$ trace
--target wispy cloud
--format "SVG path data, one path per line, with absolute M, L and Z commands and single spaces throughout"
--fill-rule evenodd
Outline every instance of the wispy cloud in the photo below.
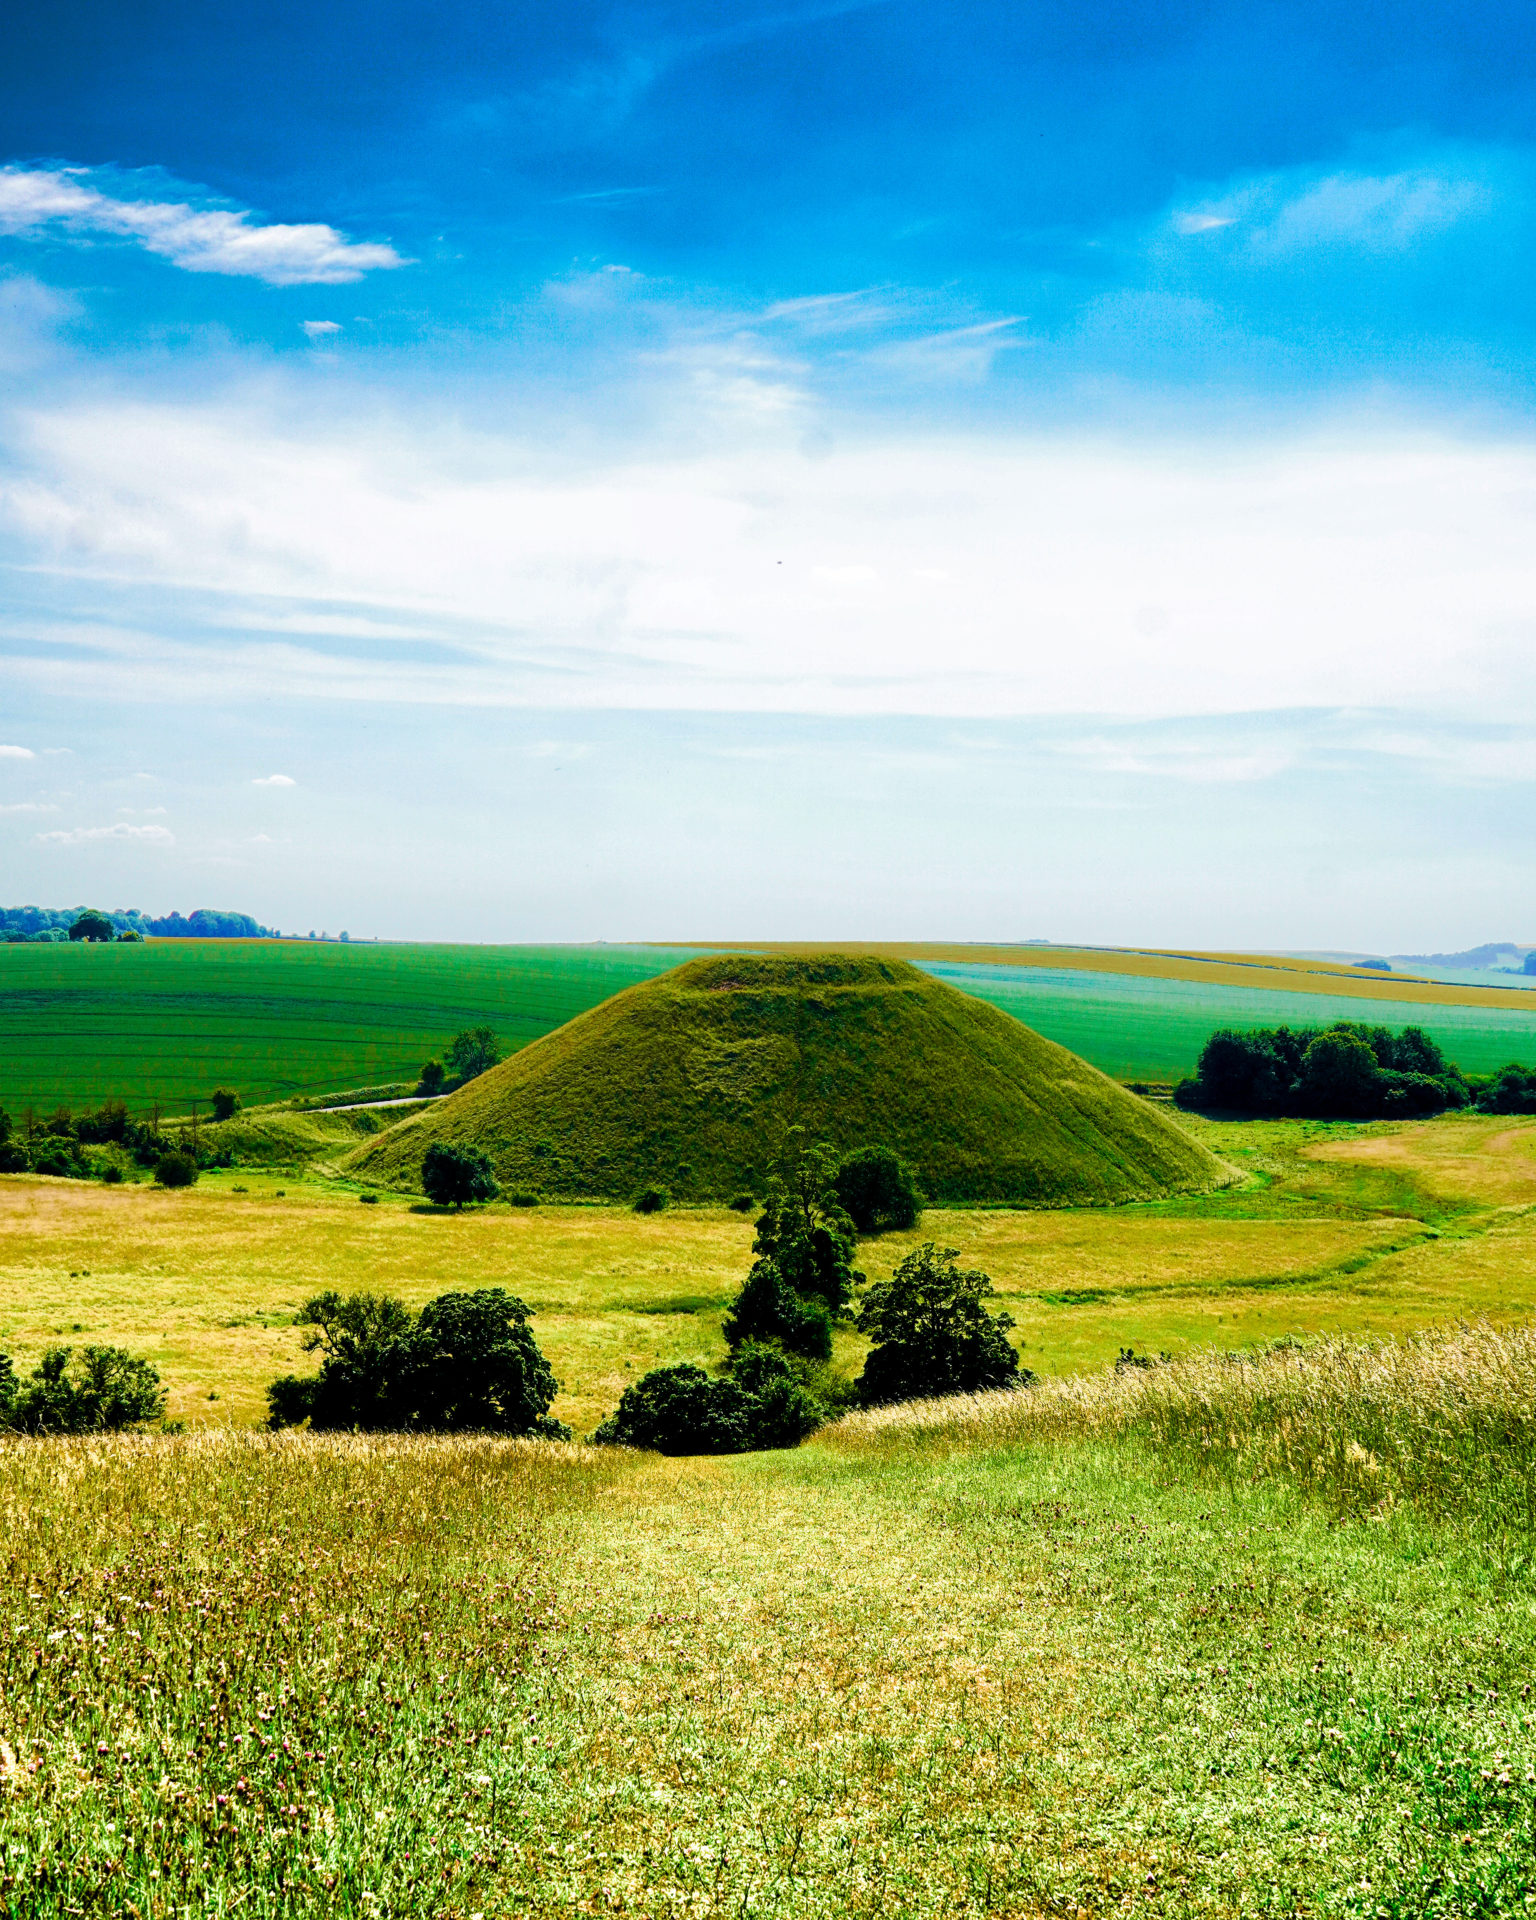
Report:
M 174 835 L 167 828 L 156 825 L 134 826 L 123 821 L 109 826 L 53 830 L 34 836 L 37 841 L 46 844 L 75 845 L 102 841 L 162 845 L 174 845 Z
M 342 331 L 341 324 L 330 320 L 306 320 L 301 323 L 303 330 L 312 342 L 317 342 Z
M 30 760 L 36 757 L 32 750 L 20 745 L 6 744 L 0 746 L 0 759 Z
M 292 777 L 280 773 L 262 777 L 256 777 L 251 784 L 261 787 L 290 788 L 296 786 L 296 781 Z
M 55 813 L 60 810 L 58 806 L 49 803 L 25 802 L 0 805 L 0 815 L 26 815 Z
M 101 191 L 84 170 L 11 167 L 0 169 L 0 232 L 19 234 L 63 233 L 72 236 L 103 234 L 129 239 L 186 271 L 258 278 L 272 285 L 341 284 L 356 281 L 368 272 L 407 264 L 391 246 L 353 241 L 327 224 L 259 223 L 249 211 L 196 207 L 185 202 L 157 201 Z
M 1176 233 L 1192 239 L 1222 233 L 1224 241 L 1257 260 L 1283 261 L 1340 247 L 1373 254 L 1397 254 L 1492 207 L 1496 197 L 1490 181 L 1477 169 L 1448 162 L 1389 170 L 1299 168 L 1242 181 L 1201 205 L 1175 209 L 1170 220 Z

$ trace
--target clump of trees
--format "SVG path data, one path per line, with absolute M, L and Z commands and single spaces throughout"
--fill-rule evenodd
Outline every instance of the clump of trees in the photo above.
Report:
M 1012 1320 L 982 1304 L 994 1290 L 986 1274 L 956 1267 L 954 1250 L 925 1245 L 906 1256 L 889 1281 L 875 1285 L 858 1301 L 865 1276 L 854 1268 L 858 1231 L 844 1193 L 858 1205 L 868 1232 L 915 1222 L 919 1208 L 914 1185 L 896 1156 L 874 1147 L 841 1160 L 796 1129 L 791 1134 L 756 1227 L 753 1264 L 724 1322 L 728 1356 L 718 1374 L 692 1364 L 656 1369 L 626 1389 L 614 1414 L 593 1435 L 594 1440 L 675 1454 L 728 1452 L 795 1445 L 826 1418 L 848 1405 L 1022 1386 L 1033 1381 L 1006 1337 Z M 854 1325 L 874 1340 L 861 1377 L 853 1383 L 835 1377 L 829 1365 L 835 1326 Z
M 485 1073 L 504 1059 L 504 1050 L 498 1034 L 488 1024 L 460 1030 L 447 1042 L 442 1058 L 433 1057 L 422 1064 L 415 1091 L 423 1097 L 435 1096 L 445 1091 L 452 1091 Z
M 490 1159 L 480 1149 L 445 1143 L 435 1143 L 427 1148 L 422 1160 L 420 1174 L 423 1190 L 433 1204 L 462 1210 L 464 1205 L 482 1203 L 495 1198 L 500 1190 Z
M 1360 1119 L 1410 1117 L 1466 1106 L 1471 1095 L 1467 1080 L 1420 1027 L 1409 1026 L 1396 1033 L 1385 1027 L 1343 1021 L 1327 1029 L 1222 1029 L 1212 1034 L 1201 1054 L 1196 1075 L 1179 1083 L 1174 1096 L 1180 1106 L 1270 1115 Z
M 1495 1114 L 1536 1114 L 1536 1070 L 1512 1062 L 1475 1088 L 1474 1103 L 1479 1111 Z
M 75 1350 L 63 1346 L 47 1349 L 28 1378 L 19 1380 L 10 1357 L 0 1353 L 0 1429 L 40 1436 L 73 1436 L 128 1430 L 163 1420 L 167 1398 L 155 1366 L 113 1346 L 89 1346 L 71 1366 Z
M 313 1377 L 283 1376 L 268 1388 L 270 1425 L 284 1428 L 307 1420 L 313 1430 L 475 1432 L 569 1440 L 570 1430 L 548 1414 L 559 1385 L 528 1326 L 532 1310 L 502 1287 L 439 1295 L 416 1315 L 391 1295 L 364 1292 L 346 1298 L 331 1290 L 309 1300 L 297 1315 L 305 1351 L 321 1354 L 320 1370 Z

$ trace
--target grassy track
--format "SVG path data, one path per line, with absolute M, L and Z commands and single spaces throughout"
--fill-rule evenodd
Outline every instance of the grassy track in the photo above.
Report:
M 366 1208 L 348 1188 L 315 1176 L 268 1168 L 209 1175 L 183 1194 L 19 1176 L 0 1177 L 0 1348 L 29 1363 L 50 1342 L 111 1341 L 152 1357 L 166 1376 L 174 1415 L 197 1422 L 249 1424 L 262 1416 L 266 1381 L 302 1364 L 291 1315 L 306 1296 L 325 1287 L 385 1287 L 418 1304 L 449 1287 L 505 1284 L 536 1307 L 536 1334 L 565 1386 L 555 1412 L 589 1432 L 632 1379 L 654 1363 L 718 1360 L 721 1316 L 750 1264 L 751 1219 L 724 1209 L 684 1209 L 643 1218 L 616 1207 L 547 1206 L 446 1216 L 390 1196 Z M 1044 1375 L 1075 1373 L 1111 1362 L 1122 1346 L 1177 1353 L 1329 1331 L 1401 1332 L 1448 1319 L 1536 1313 L 1536 1124 L 1456 1118 L 1392 1128 L 1299 1123 L 1204 1124 L 1215 1150 L 1254 1175 L 1241 1190 L 1131 1207 L 1043 1211 L 929 1210 L 918 1233 L 863 1242 L 859 1263 L 872 1278 L 884 1277 L 920 1236 L 954 1246 L 996 1280 L 1027 1363 Z M 856 1370 L 862 1343 L 840 1333 L 840 1364 Z
M 377 1084 L 410 1076 L 457 1029 L 486 1021 L 518 1047 L 623 988 L 677 963 L 675 955 L 642 948 L 520 948 L 207 941 L 108 946 L 0 946 L 0 1104 L 15 1112 L 26 1105 L 83 1104 L 116 1094 L 138 1109 L 157 1099 L 176 1109 L 220 1084 L 233 1085 L 248 1103 L 308 1091 Z
M 835 1429 L 793 1454 L 676 1462 L 511 1444 L 211 1436 L 135 1443 L 16 1442 L 0 1449 L 9 1632 L 1 1639 L 0 1915 L 41 1920 L 85 1912 L 463 1920 L 621 1912 L 683 1920 L 925 1920 L 1138 1913 L 1152 1920 L 1503 1920 L 1536 1902 L 1536 1720 L 1527 1679 L 1536 1650 L 1531 1568 L 1536 1341 L 1470 1336 L 1381 1363 L 1346 1348 L 1317 1358 L 1299 1403 L 1283 1357 L 1257 1371 L 1177 1370 Z M 1401 1440 L 1407 1474 L 1339 1443 L 1353 1432 Z M 1222 1425 L 1224 1471 L 1189 1442 L 1179 1411 Z

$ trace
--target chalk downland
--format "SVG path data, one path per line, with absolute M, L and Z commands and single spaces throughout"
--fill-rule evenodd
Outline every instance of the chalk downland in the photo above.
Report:
M 350 1174 L 383 1184 L 412 1189 L 427 1145 L 440 1141 L 479 1146 L 490 1156 L 505 1189 L 534 1189 L 551 1197 L 622 1196 L 656 1183 L 679 1199 L 712 1200 L 764 1189 L 778 1144 L 796 1123 L 842 1150 L 879 1142 L 904 1156 L 929 1199 L 1041 1205 L 1107 1204 L 1212 1188 L 1233 1177 L 1229 1169 L 1169 1116 L 1013 1018 L 895 958 L 822 953 L 813 957 L 726 956 L 693 961 L 617 995 L 528 1046 L 425 1113 L 399 1124 L 347 1157 Z

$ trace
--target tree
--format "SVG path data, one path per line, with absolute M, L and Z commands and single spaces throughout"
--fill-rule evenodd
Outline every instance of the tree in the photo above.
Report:
M 531 1310 L 501 1288 L 440 1295 L 416 1316 L 390 1295 L 363 1293 L 344 1298 L 333 1290 L 312 1298 L 299 1313 L 304 1349 L 323 1355 L 317 1376 L 285 1376 L 268 1387 L 271 1426 L 293 1425 L 308 1418 L 314 1430 L 489 1432 L 525 1437 L 569 1438 L 569 1430 L 547 1414 L 558 1384 L 526 1324 Z
M 1307 1049 L 1298 1092 L 1308 1112 L 1324 1115 L 1365 1116 L 1377 1110 L 1381 1097 L 1380 1070 L 1375 1053 L 1365 1039 L 1353 1032 L 1336 1030 L 1320 1034 Z
M 920 1214 L 920 1201 L 912 1174 L 895 1153 L 879 1146 L 860 1149 L 842 1158 L 834 1177 L 833 1190 L 861 1236 L 891 1230 L 908 1230 L 916 1225 Z
M 320 1372 L 311 1379 L 284 1376 L 268 1388 L 273 1425 L 297 1424 L 308 1416 L 314 1430 L 390 1430 L 409 1425 L 410 1338 L 415 1320 L 407 1308 L 391 1296 L 366 1291 L 346 1297 L 331 1289 L 306 1301 L 294 1323 L 304 1329 L 300 1344 L 305 1353 L 321 1353 Z
M 221 1122 L 231 1119 L 240 1110 L 242 1103 L 238 1093 L 230 1089 L 221 1087 L 214 1090 L 211 1096 L 211 1102 L 214 1119 Z
M 832 1319 L 824 1300 L 804 1298 L 786 1283 L 773 1259 L 760 1259 L 754 1263 L 723 1324 L 724 1337 L 731 1348 L 736 1349 L 744 1342 L 774 1342 L 790 1353 L 824 1363 L 832 1354 Z
M 195 1159 L 189 1154 L 180 1150 L 171 1150 L 162 1155 L 155 1167 L 154 1181 L 165 1188 L 185 1188 L 197 1183 L 198 1169 Z
M 730 1378 L 713 1378 L 695 1364 L 684 1363 L 652 1371 L 624 1391 L 615 1413 L 594 1432 L 594 1443 L 632 1446 L 669 1455 L 734 1453 L 746 1450 L 749 1444 L 749 1409 L 745 1392 Z
M 1007 1314 L 991 1314 L 982 1302 L 996 1291 L 987 1275 L 977 1270 L 958 1269 L 953 1248 L 939 1248 L 930 1241 L 902 1260 L 890 1281 L 872 1286 L 863 1301 L 856 1325 L 874 1342 L 859 1383 L 859 1398 L 868 1405 L 1025 1385 L 1035 1376 L 1020 1372 L 1018 1357 L 1005 1335 L 1013 1323 Z
M 118 943 L 144 943 L 144 935 L 138 929 L 130 927 L 117 932 L 116 939 Z
M 460 1085 L 478 1076 L 500 1063 L 503 1053 L 498 1035 L 486 1024 L 456 1032 L 445 1050 L 445 1059 L 448 1072 Z
M 434 1204 L 462 1209 L 466 1203 L 479 1203 L 494 1199 L 500 1190 L 488 1157 L 479 1149 L 435 1142 L 428 1148 L 420 1165 L 423 1190 Z
M 416 1091 L 421 1095 L 429 1097 L 435 1096 L 441 1092 L 446 1078 L 446 1070 L 442 1061 L 432 1058 L 425 1062 L 421 1069 Z
M 417 1422 L 426 1429 L 448 1432 L 471 1431 L 569 1438 L 569 1431 L 548 1419 L 548 1409 L 559 1387 L 527 1324 L 532 1310 L 501 1287 L 439 1296 L 424 1308 L 414 1331 L 412 1381 Z
M 17 1383 L 10 1361 L 0 1356 L 0 1423 L 30 1434 L 63 1436 L 127 1430 L 163 1419 L 167 1397 L 155 1366 L 118 1348 L 92 1346 L 85 1349 L 71 1374 L 72 1348 L 56 1347 L 46 1350 L 27 1382 Z
M 852 1267 L 857 1234 L 833 1187 L 837 1167 L 826 1145 L 806 1143 L 802 1129 L 792 1129 L 783 1155 L 780 1175 L 772 1181 L 763 1211 L 756 1224 L 753 1251 L 757 1257 L 725 1322 L 724 1334 L 733 1349 L 746 1339 L 779 1342 L 787 1351 L 815 1361 L 830 1357 L 832 1323 L 848 1319 L 854 1290 L 864 1277 Z
M 97 910 L 86 910 L 70 925 L 68 938 L 72 942 L 109 943 L 115 940 L 116 930 L 109 917 Z

